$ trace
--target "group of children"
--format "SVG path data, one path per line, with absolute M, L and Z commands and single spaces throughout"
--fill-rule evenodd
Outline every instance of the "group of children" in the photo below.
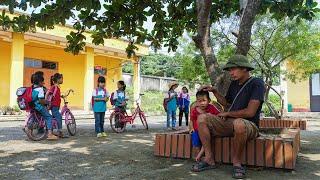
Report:
M 39 112 L 46 122 L 48 133 L 47 140 L 56 140 L 65 137 L 62 131 L 62 116 L 60 111 L 61 99 L 63 97 L 61 94 L 60 86 L 63 82 L 63 75 L 58 73 L 51 76 L 50 83 L 50 87 L 48 90 L 44 85 L 44 74 L 42 71 L 38 71 L 31 75 L 32 91 L 32 108 L 38 112 Z M 107 109 L 107 105 L 106 104 L 109 100 L 110 96 L 108 92 L 105 88 L 105 84 L 106 82 L 104 77 L 100 76 L 98 79 L 98 86 L 93 90 L 92 97 L 92 109 L 94 113 L 95 123 L 95 131 L 98 137 L 106 137 L 106 134 L 104 130 L 104 125 L 105 113 Z M 127 98 L 125 94 L 126 85 L 125 85 L 124 81 L 118 81 L 117 86 L 118 86 L 118 90 L 112 94 L 112 104 L 117 109 L 121 111 L 125 111 Z M 57 134 L 53 134 L 52 124 L 52 120 L 53 116 L 57 121 Z M 51 111 L 51 114 L 48 112 Z
M 171 128 L 175 131 L 176 121 L 176 111 L 179 107 L 179 126 L 183 125 L 182 124 L 182 118 L 184 113 L 185 116 L 186 126 L 188 126 L 191 134 L 193 147 L 195 148 L 197 153 L 196 158 L 197 161 L 200 161 L 204 153 L 201 142 L 198 130 L 198 118 L 200 114 L 204 114 L 209 113 L 217 116 L 221 112 L 214 105 L 210 103 L 211 101 L 208 91 L 201 90 L 196 93 L 196 102 L 190 107 L 190 96 L 186 87 L 183 87 L 179 95 L 175 90 L 178 86 L 178 82 L 174 82 L 169 85 L 169 90 L 165 97 L 166 104 L 167 120 L 167 128 L 170 129 L 170 119 L 172 124 Z M 189 109 L 190 109 L 190 123 L 188 123 Z
M 108 102 L 110 98 L 110 94 L 108 92 L 105 88 L 105 86 L 106 82 L 104 76 L 99 76 L 98 81 L 97 88 L 93 90 L 92 97 L 92 109 L 94 113 L 95 123 L 95 131 L 97 135 L 98 138 L 107 136 L 106 132 L 104 130 L 104 125 L 105 113 L 107 109 L 107 102 Z M 118 81 L 117 86 L 118 89 L 111 95 L 111 103 L 115 108 L 117 110 L 121 111 L 125 111 L 128 99 L 125 92 L 126 88 L 124 81 Z
M 32 89 L 32 103 L 33 109 L 34 109 L 38 112 L 39 112 L 46 122 L 46 123 L 48 130 L 48 134 L 47 139 L 50 140 L 56 140 L 60 138 L 63 138 L 64 136 L 62 132 L 62 117 L 60 112 L 59 111 L 61 103 L 61 95 L 60 86 L 63 82 L 63 75 L 58 73 L 55 74 L 51 77 L 50 82 L 51 87 L 47 90 L 48 89 L 44 87 L 44 75 L 42 71 L 40 71 L 33 73 L 31 77 Z M 58 134 L 53 134 L 52 127 L 52 116 L 54 116 L 57 121 L 58 130 Z M 50 98 L 50 102 L 48 104 L 48 98 Z M 52 115 L 48 112 L 51 111 Z
M 185 118 L 186 126 L 188 126 L 189 111 L 190 99 L 190 95 L 189 95 L 187 87 L 183 87 L 181 92 L 178 94 L 175 90 L 178 86 L 178 82 L 174 82 L 169 84 L 169 90 L 165 96 L 165 107 L 167 114 L 167 128 L 170 129 L 170 128 L 174 130 L 176 129 L 176 111 L 178 107 L 179 109 L 179 126 L 182 126 L 182 122 L 183 116 L 184 114 Z M 171 123 L 171 128 L 170 125 L 170 121 Z

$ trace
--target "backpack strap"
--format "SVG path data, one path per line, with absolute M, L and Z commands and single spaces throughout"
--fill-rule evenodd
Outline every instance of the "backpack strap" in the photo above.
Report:
M 55 97 L 56 92 L 57 94 L 57 88 L 58 90 L 57 86 L 54 86 L 53 97 Z
M 248 83 L 249 85 L 249 81 L 250 82 L 255 78 L 251 77 L 249 78 L 251 79 L 247 80 L 247 81 L 242 87 L 237 94 L 232 103 L 228 110 L 229 113 L 231 109 L 233 107 L 235 102 L 240 94 L 247 85 Z

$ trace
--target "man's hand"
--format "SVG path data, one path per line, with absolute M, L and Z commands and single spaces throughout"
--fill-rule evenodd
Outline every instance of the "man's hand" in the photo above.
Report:
M 209 85 L 205 85 L 203 86 L 202 86 L 198 89 L 200 90 L 207 91 L 215 93 L 217 92 L 216 88 L 212 87 L 214 86 Z
M 193 128 L 189 128 L 189 133 L 193 133 L 194 131 L 194 129 Z
M 222 112 L 218 114 L 218 116 L 223 117 L 228 117 L 229 116 L 229 112 Z

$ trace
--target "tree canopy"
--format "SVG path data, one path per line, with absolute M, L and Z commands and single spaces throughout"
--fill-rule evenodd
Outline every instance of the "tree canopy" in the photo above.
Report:
M 9 0 L 2 0 L 0 4 L 8 7 L 11 13 L 16 9 L 26 10 L 31 9 L 35 10 L 29 15 L 21 15 L 10 20 L 4 11 L 0 17 L 0 24 L 4 30 L 11 28 L 15 31 L 19 32 L 34 31 L 36 26 L 43 29 L 52 29 L 57 24 L 65 25 L 68 19 L 73 20 L 73 26 L 77 31 L 71 33 L 67 38 L 69 42 L 67 50 L 77 54 L 86 45 L 82 42 L 84 37 L 82 34 L 84 30 L 92 30 L 93 44 L 103 44 L 103 38 L 114 38 L 125 37 L 131 41 L 127 49 L 129 54 L 133 53 L 135 43 L 142 43 L 146 41 L 150 41 L 152 47 L 159 48 L 163 45 L 167 47 L 169 51 L 174 50 L 178 47 L 178 39 L 185 31 L 193 33 L 197 33 L 197 3 L 193 0 L 116 0 L 118 1 L 106 0 L 102 1 L 96 0 L 23 0 L 19 1 Z M 263 14 L 267 11 L 271 12 L 274 18 L 279 19 L 287 16 L 308 19 L 313 18 L 316 11 L 316 3 L 311 0 L 285 0 L 279 1 L 267 0 L 263 0 L 258 13 Z M 238 0 L 212 0 L 210 3 L 210 24 L 223 17 L 228 16 L 233 13 L 240 13 L 240 4 Z M 154 25 L 152 30 L 147 29 L 144 25 L 148 18 L 152 18 Z
M 230 82 L 226 74 L 222 72 L 213 48 L 211 45 L 215 39 L 211 39 L 210 29 L 212 24 L 223 18 L 228 17 L 233 14 L 239 15 L 239 27 L 237 30 L 236 54 L 247 55 L 250 49 L 251 32 L 256 16 L 260 14 L 270 13 L 273 18 L 279 21 L 285 18 L 305 19 L 310 20 L 315 17 L 315 13 L 319 11 L 317 7 L 317 3 L 312 0 L 195 0 L 109 0 L 24 0 L 19 1 L 11 0 L 2 0 L 0 4 L 8 7 L 11 13 L 16 9 L 26 10 L 31 9 L 34 11 L 29 15 L 20 15 L 10 20 L 4 10 L 0 17 L 0 26 L 5 30 L 12 29 L 18 32 L 35 31 L 36 26 L 43 29 L 52 29 L 57 24 L 65 25 L 67 20 L 72 20 L 75 31 L 71 32 L 67 37 L 68 42 L 66 50 L 76 54 L 85 47 L 83 31 L 88 30 L 92 31 L 92 42 L 97 45 L 104 43 L 104 38 L 125 38 L 130 41 L 126 50 L 129 57 L 135 54 L 134 51 L 138 48 L 134 45 L 149 41 L 152 47 L 157 49 L 163 46 L 167 47 L 169 51 L 177 49 L 179 43 L 178 39 L 186 32 L 192 34 L 192 38 L 200 52 L 204 60 L 206 69 L 212 84 L 217 85 L 218 90 L 224 94 Z M 153 24 L 152 29 L 143 25 L 150 17 Z

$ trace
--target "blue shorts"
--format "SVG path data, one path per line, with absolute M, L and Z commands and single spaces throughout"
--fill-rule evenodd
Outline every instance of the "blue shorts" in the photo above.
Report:
M 192 142 L 192 146 L 195 147 L 201 147 L 202 146 L 201 141 L 199 136 L 198 131 L 193 131 L 191 134 Z

